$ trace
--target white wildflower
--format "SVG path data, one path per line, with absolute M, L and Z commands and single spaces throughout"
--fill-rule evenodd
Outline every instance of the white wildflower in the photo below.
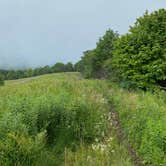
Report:
M 113 153 L 116 151 L 112 150 L 110 151 Z
M 95 142 L 98 142 L 99 141 L 96 137 L 95 140 Z

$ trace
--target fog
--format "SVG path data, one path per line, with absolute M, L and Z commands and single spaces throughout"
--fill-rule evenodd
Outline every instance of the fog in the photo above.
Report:
M 147 1 L 143 0 L 136 1 L 130 0 L 83 0 L 69 0 L 71 1 L 63 0 L 1 0 L 0 3 L 0 68 L 21 68 L 34 67 L 53 64 L 60 61 L 65 63 L 69 61 L 74 63 L 79 60 L 82 55 L 82 52 L 94 48 L 99 37 L 103 35 L 106 30 L 110 28 L 122 34 L 126 33 L 128 31 L 129 25 L 133 25 L 137 17 L 141 16 L 147 10 L 152 11 L 161 8 L 166 8 L 166 0 L 151 0 Z

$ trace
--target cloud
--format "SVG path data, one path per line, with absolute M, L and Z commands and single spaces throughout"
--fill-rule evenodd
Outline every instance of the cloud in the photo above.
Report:
M 137 17 L 142 15 L 146 9 L 153 10 L 166 7 L 166 0 L 148 2 L 143 0 L 138 1 L 128 0 L 124 1 L 120 0 L 112 1 L 114 0 L 72 0 L 68 1 L 64 0 L 13 0 L 15 1 L 7 0 L 1 0 L 0 3 L 0 68 L 5 67 L 5 68 L 16 67 L 23 67 L 27 66 L 32 67 L 56 63 L 56 62 L 61 61 L 65 62 L 69 61 L 76 62 L 82 56 L 82 52 L 94 48 L 99 37 L 103 35 L 107 28 L 111 28 L 118 31 L 122 34 L 127 32 L 129 25 L 132 25 Z

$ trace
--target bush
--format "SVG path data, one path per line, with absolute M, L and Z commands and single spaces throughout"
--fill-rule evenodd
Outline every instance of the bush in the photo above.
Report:
M 0 86 L 3 85 L 4 85 L 4 79 L 3 75 L 0 75 Z

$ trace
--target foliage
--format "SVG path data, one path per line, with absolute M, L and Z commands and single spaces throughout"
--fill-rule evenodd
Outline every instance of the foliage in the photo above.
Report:
M 4 85 L 4 79 L 3 75 L 0 74 L 0 86 L 3 85 Z
M 94 74 L 92 65 L 93 59 L 95 55 L 95 54 L 94 50 L 91 50 L 84 52 L 84 55 L 79 62 L 75 64 L 75 67 L 77 71 L 82 72 L 82 73 L 85 78 L 89 78 L 93 77 Z
M 76 65 L 76 70 L 82 72 L 85 77 L 88 78 L 92 77 L 99 78 L 107 77 L 107 68 L 105 68 L 104 64 L 107 59 L 110 59 L 111 61 L 113 54 L 112 56 L 113 48 L 113 42 L 118 39 L 118 33 L 113 31 L 113 30 L 110 29 L 106 31 L 105 35 L 101 38 L 99 40 L 95 49 L 84 52 L 84 56 L 81 59 Z
M 80 61 L 75 65 L 76 70 L 82 73 L 87 78 L 109 78 L 110 80 L 118 82 L 123 87 L 130 89 L 138 89 L 140 88 L 146 90 L 150 89 L 150 90 L 154 89 L 158 86 L 165 87 L 166 85 L 166 21 L 166 9 L 158 9 L 160 10 L 150 13 L 146 12 L 142 17 L 138 18 L 134 26 L 130 27 L 129 32 L 126 34 L 119 37 L 118 33 L 113 31 L 114 30 L 109 29 L 102 38 L 100 38 L 95 49 L 88 51 L 84 52 L 84 54 Z
M 110 102 L 114 105 L 114 109 L 119 113 L 120 120 L 125 133 L 125 136 L 134 147 L 139 154 L 144 164 L 150 166 L 156 166 L 160 165 L 162 166 L 166 165 L 166 157 L 165 159 L 166 148 L 165 150 L 166 144 L 165 140 L 166 136 L 166 124 L 165 126 L 166 115 L 165 92 L 160 92 L 155 95 L 148 92 L 144 93 L 145 92 L 140 92 L 134 93 L 114 86 L 111 91 Z
M 18 166 L 26 166 L 30 164 L 33 165 L 35 165 L 40 156 L 40 154 L 43 148 L 44 143 L 43 142 L 43 133 L 39 133 L 35 138 L 32 138 L 28 136 L 22 135 L 20 132 L 19 134 L 15 133 L 10 133 L 9 131 L 3 141 L 4 142 L 0 141 L 0 153 L 1 151 L 0 160 L 0 165 L 8 166 L 9 165 L 13 165 L 13 163 Z
M 11 80 L 23 78 L 31 77 L 45 74 L 61 72 L 70 72 L 74 71 L 74 67 L 72 63 L 70 62 L 66 63 L 68 64 L 59 63 L 60 62 L 56 63 L 56 64 L 52 66 L 48 66 L 48 65 L 43 67 L 39 67 L 34 69 L 28 68 L 30 69 L 20 70 L 5 70 L 1 69 L 0 72 L 0 73 L 6 81 L 7 80 Z
M 128 81 L 131 87 L 133 86 L 145 89 L 145 88 L 149 88 L 154 85 L 159 83 L 161 81 L 166 79 L 166 22 L 166 9 L 161 9 L 150 14 L 146 12 L 143 17 L 138 18 L 134 26 L 130 28 L 129 33 L 125 35 L 121 36 L 121 38 L 115 43 L 114 58 L 113 56 L 114 61 L 114 65 L 116 66 L 119 73 L 123 81 Z
M 92 62 L 92 67 L 94 72 L 94 76 L 101 78 L 102 77 L 106 77 L 106 68 L 105 70 L 104 65 L 105 61 L 109 59 L 112 60 L 113 54 L 114 45 L 113 44 L 118 38 L 118 33 L 113 31 L 113 30 L 110 29 L 106 31 L 105 35 L 101 38 L 99 40 L 97 44 L 97 46 L 95 50 L 95 54 L 94 58 Z
M 64 72 L 65 70 L 65 65 L 64 64 L 59 62 L 60 63 L 56 63 L 52 68 L 52 72 Z

